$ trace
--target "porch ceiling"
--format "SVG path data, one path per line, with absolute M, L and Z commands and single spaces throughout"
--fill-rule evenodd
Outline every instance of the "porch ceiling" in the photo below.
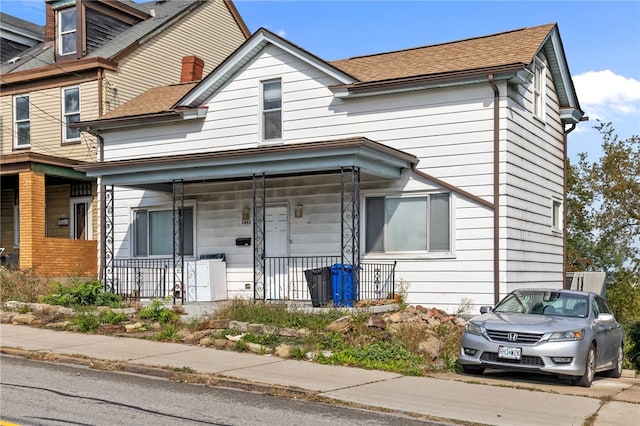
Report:
M 403 169 L 410 168 L 419 161 L 415 156 L 362 137 L 338 140 L 267 146 L 247 149 L 135 159 L 111 161 L 79 166 L 75 169 L 85 172 L 88 177 L 102 177 L 104 185 L 143 186 L 181 180 L 188 181 L 242 178 L 254 175 L 276 175 L 321 172 L 338 169 L 342 167 L 359 167 L 362 172 L 382 178 L 399 178 Z

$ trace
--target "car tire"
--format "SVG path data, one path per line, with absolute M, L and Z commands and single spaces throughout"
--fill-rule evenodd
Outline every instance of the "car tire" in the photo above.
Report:
M 467 365 L 462 365 L 463 372 L 466 374 L 481 375 L 484 371 L 484 367 L 473 366 Z
M 616 358 L 614 361 L 614 368 L 606 372 L 607 376 L 614 378 L 620 378 L 622 374 L 624 353 L 622 344 L 620 345 L 616 354 Z
M 576 384 L 582 387 L 590 387 L 593 381 L 595 375 L 596 367 L 596 353 L 595 346 L 592 344 L 589 348 L 586 357 L 584 374 L 578 379 L 576 379 Z

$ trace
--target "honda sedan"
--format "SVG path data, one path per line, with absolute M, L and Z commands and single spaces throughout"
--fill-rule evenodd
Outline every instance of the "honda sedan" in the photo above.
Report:
M 482 307 L 480 316 L 470 319 L 462 336 L 459 362 L 466 373 L 482 374 L 487 367 L 491 368 L 537 372 L 571 377 L 573 383 L 586 387 L 591 386 L 596 372 L 606 372 L 609 376 L 617 378 L 621 376 L 624 350 L 623 330 L 604 300 L 599 294 L 583 291 L 540 289 L 519 289 L 510 293 L 494 307 Z

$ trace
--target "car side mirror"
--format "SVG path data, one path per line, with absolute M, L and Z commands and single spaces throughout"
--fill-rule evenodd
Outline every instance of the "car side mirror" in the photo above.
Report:
M 480 313 L 482 314 L 489 313 L 491 312 L 493 308 L 490 306 L 481 306 L 480 309 Z
M 614 316 L 613 314 L 605 313 L 600 313 L 598 316 L 597 320 L 600 321 L 612 321 L 614 320 Z

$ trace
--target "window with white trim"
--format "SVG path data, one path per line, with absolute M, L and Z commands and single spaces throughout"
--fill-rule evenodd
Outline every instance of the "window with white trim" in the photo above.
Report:
M 15 204 L 13 210 L 13 240 L 14 238 L 13 244 L 14 248 L 20 248 L 20 209 L 18 204 Z
M 544 105 L 545 105 L 546 69 L 544 63 L 540 59 L 536 58 L 533 65 L 534 65 L 533 99 L 533 111 L 535 116 L 543 120 L 545 112 Z
M 19 95 L 13 97 L 14 103 L 14 148 L 24 148 L 30 146 L 30 99 L 29 95 Z
M 88 240 L 92 239 L 91 213 L 92 197 L 74 197 L 70 199 L 70 238 L 77 240 Z
M 365 249 L 367 253 L 412 252 L 416 253 L 437 252 L 451 252 L 451 226 L 450 197 L 449 193 L 439 194 L 403 196 L 384 196 L 366 197 L 365 202 Z
M 282 90 L 281 79 L 262 82 L 262 140 L 269 141 L 278 140 L 282 138 Z
M 58 12 L 57 28 L 58 44 L 58 55 L 66 55 L 76 53 L 77 47 L 76 36 L 77 38 L 77 30 L 76 7 L 65 9 Z
M 557 230 L 562 229 L 563 222 L 562 217 L 563 213 L 562 212 L 562 205 L 561 201 L 554 199 L 552 202 L 552 227 Z
M 80 130 L 69 127 L 69 124 L 79 122 L 80 120 L 80 88 L 77 87 L 62 88 L 62 98 L 63 106 L 62 104 L 63 138 L 63 142 L 75 142 L 80 140 Z
M 133 222 L 134 237 L 133 248 L 135 257 L 171 256 L 173 253 L 174 237 L 173 232 L 173 209 L 159 207 L 158 208 L 140 209 L 134 211 Z M 184 206 L 184 248 L 183 253 L 186 257 L 194 255 L 194 208 L 191 206 Z

